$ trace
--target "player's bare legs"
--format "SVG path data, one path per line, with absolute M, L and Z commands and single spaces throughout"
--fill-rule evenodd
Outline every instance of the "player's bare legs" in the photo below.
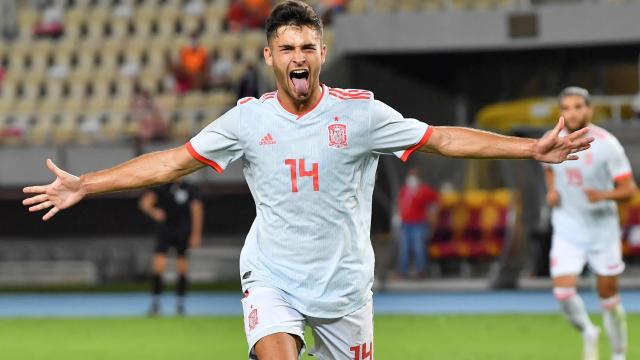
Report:
M 597 288 L 603 312 L 603 323 L 609 338 L 612 350 L 612 360 L 624 360 L 626 355 L 627 339 L 626 315 L 618 294 L 618 276 L 597 276 Z
M 303 345 L 302 341 L 299 337 L 286 333 L 276 333 L 264 337 L 258 341 L 254 347 L 258 360 L 298 360 L 298 355 Z
M 160 253 L 155 253 L 153 259 L 153 264 L 152 266 L 154 275 L 162 275 L 166 267 L 166 254 Z
M 583 360 L 594 360 L 598 359 L 598 339 L 600 331 L 591 321 L 583 301 L 576 289 L 578 280 L 578 275 L 562 275 L 554 277 L 553 282 L 554 290 L 553 288 L 554 295 L 561 305 L 562 311 L 567 319 L 583 336 Z

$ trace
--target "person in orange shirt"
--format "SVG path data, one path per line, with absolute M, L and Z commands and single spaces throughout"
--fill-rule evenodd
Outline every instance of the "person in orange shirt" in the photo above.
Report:
M 186 91 L 193 90 L 202 90 L 206 82 L 207 76 L 207 70 L 209 67 L 209 61 L 207 51 L 204 47 L 199 44 L 198 34 L 191 34 L 191 43 L 180 50 L 180 71 L 186 83 Z

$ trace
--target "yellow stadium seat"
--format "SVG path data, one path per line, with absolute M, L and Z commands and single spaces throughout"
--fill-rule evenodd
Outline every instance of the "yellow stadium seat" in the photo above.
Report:
M 179 99 L 178 106 L 180 109 L 189 110 L 199 109 L 204 106 L 206 102 L 206 98 L 202 93 L 196 92 L 190 92 L 183 96 Z
M 110 105 L 109 109 L 116 112 L 125 112 L 129 110 L 131 103 L 132 99 L 129 97 L 116 96 L 118 97 L 113 98 L 113 99 Z
M 178 98 L 177 96 L 173 94 L 167 93 L 168 94 L 163 94 L 155 97 L 155 99 L 158 105 L 165 111 L 172 111 L 176 109 L 177 108 Z
M 414 12 L 420 9 L 420 7 L 419 0 L 401 0 L 397 2 L 397 4 L 398 10 L 402 12 Z
M 104 30 L 105 20 L 99 19 L 91 19 L 88 23 L 88 32 L 86 37 L 86 41 L 90 42 L 92 44 L 101 44 L 104 38 L 105 38 L 104 34 Z
M 176 120 L 171 122 L 170 127 L 170 133 L 173 140 L 179 141 L 183 141 L 189 138 L 193 135 L 194 130 L 193 123 L 191 116 L 185 116 L 188 114 L 181 114 Z
M 52 133 L 54 122 L 53 123 L 54 113 L 42 113 L 37 116 L 37 121 L 29 129 L 27 135 L 27 139 L 30 144 L 35 145 L 43 145 L 49 141 Z
M 205 14 L 207 21 L 218 19 L 218 20 L 222 20 L 226 16 L 228 9 L 228 4 L 224 1 L 220 1 L 218 0 L 208 5 L 206 11 L 205 9 Z
M 514 196 L 513 192 L 507 189 L 498 189 L 493 191 L 491 197 L 494 202 L 505 208 L 510 206 L 513 201 Z
M 463 199 L 466 205 L 472 207 L 479 207 L 489 199 L 489 192 L 482 190 L 472 190 L 464 192 Z
M 365 0 L 352 0 L 347 3 L 347 9 L 348 13 L 353 14 L 361 14 L 367 12 L 368 8 L 368 2 Z
M 127 114 L 126 112 L 114 112 L 109 116 L 108 120 L 104 125 L 102 129 L 102 134 L 106 140 L 116 140 L 122 138 L 124 134 Z
M 73 139 L 76 134 L 77 130 L 77 113 L 64 113 L 59 116 L 56 124 L 52 128 L 52 139 L 55 144 L 67 144 Z

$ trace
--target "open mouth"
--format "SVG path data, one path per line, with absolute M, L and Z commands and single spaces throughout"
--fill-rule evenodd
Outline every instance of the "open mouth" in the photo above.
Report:
M 309 71 L 306 69 L 296 69 L 289 72 L 289 76 L 292 82 L 296 92 L 298 96 L 306 96 L 309 92 Z

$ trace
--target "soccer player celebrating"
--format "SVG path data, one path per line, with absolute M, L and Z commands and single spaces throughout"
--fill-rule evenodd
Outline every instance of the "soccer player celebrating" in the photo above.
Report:
M 555 296 L 558 300 L 567 319 L 583 334 L 583 359 L 598 359 L 597 343 L 600 331 L 590 320 L 582 300 L 576 291 L 578 277 L 587 262 L 597 277 L 597 288 L 603 310 L 603 322 L 610 339 L 614 360 L 625 359 L 627 338 L 625 316 L 618 294 L 618 275 L 624 271 L 621 250 L 621 233 L 616 201 L 632 198 L 636 188 L 629 162 L 621 145 L 615 137 L 603 129 L 590 123 L 593 111 L 588 90 L 576 87 L 568 87 L 559 96 L 562 115 L 565 120 L 565 127 L 561 132 L 569 136 L 577 132 L 587 130 L 586 136 L 595 138 L 591 148 L 583 153 L 578 161 L 546 166 L 547 202 L 552 209 L 553 234 L 550 261 Z
M 111 168 L 77 177 L 58 168 L 48 159 L 47 165 L 57 178 L 49 185 L 26 187 L 23 192 L 34 195 L 22 202 L 32 211 L 49 209 L 42 219 L 47 220 L 91 194 L 135 189 L 173 181 L 206 165 L 221 173 L 232 161 L 242 159 L 246 179 L 255 201 L 257 216 L 247 236 L 240 258 L 245 326 L 250 359 L 297 359 L 304 349 L 303 331 L 306 323 L 312 328 L 316 346 L 312 352 L 320 359 L 373 359 L 373 320 L 371 287 L 373 282 L 374 256 L 369 236 L 373 190 L 378 159 L 381 154 L 394 154 L 405 161 L 415 151 L 467 158 L 530 158 L 552 163 L 578 159 L 576 152 L 588 149 L 593 139 L 586 137 L 587 128 L 562 138 L 558 136 L 564 124 L 561 118 L 556 128 L 540 140 L 509 137 L 471 129 L 454 127 L 433 127 L 414 119 L 409 119 L 373 97 L 370 91 L 331 88 L 319 82 L 320 70 L 327 54 L 321 21 L 311 7 L 301 1 L 293 0 L 277 4 L 267 21 L 264 60 L 273 69 L 278 89 L 259 98 L 243 98 L 233 108 L 210 124 L 184 146 L 144 155 Z

